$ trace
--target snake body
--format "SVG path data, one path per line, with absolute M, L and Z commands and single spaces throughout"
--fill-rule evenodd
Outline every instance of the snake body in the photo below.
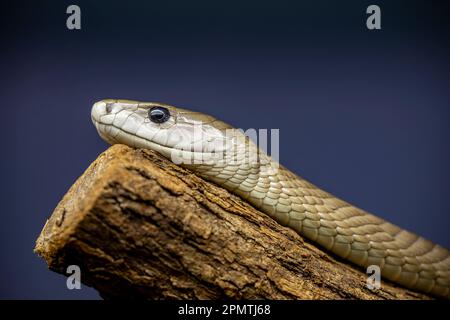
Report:
M 159 103 L 108 99 L 97 102 L 92 109 L 92 119 L 101 137 L 110 144 L 120 143 L 135 147 L 152 149 L 172 160 L 177 159 L 182 166 L 238 195 L 283 225 L 293 229 L 301 235 L 342 258 L 364 268 L 373 265 L 379 266 L 382 277 L 411 289 L 450 299 L 450 252 L 445 248 L 388 222 L 348 203 L 319 188 L 280 165 L 238 130 L 225 123 L 207 115 Z M 163 121 L 152 122 L 148 112 L 153 108 L 163 108 L 169 111 L 171 116 Z

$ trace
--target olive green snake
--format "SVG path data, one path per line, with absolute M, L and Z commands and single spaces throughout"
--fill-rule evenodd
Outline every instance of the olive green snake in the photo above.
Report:
M 96 102 L 92 108 L 91 117 L 101 137 L 110 144 L 121 143 L 132 147 L 151 149 L 191 170 L 200 176 L 221 186 L 242 198 L 283 225 L 293 229 L 304 237 L 342 258 L 364 268 L 373 265 L 379 266 L 382 278 L 399 284 L 411 289 L 450 299 L 450 252 L 445 248 L 388 222 L 333 196 L 291 172 L 269 156 L 241 131 L 223 122 L 203 113 L 191 111 L 160 103 L 108 99 Z

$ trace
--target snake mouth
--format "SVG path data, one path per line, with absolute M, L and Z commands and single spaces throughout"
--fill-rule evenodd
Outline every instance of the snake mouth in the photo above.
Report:
M 92 120 L 99 134 L 103 140 L 112 145 L 115 144 L 123 144 L 135 148 L 149 149 L 159 153 L 176 164 L 189 166 L 202 164 L 207 165 L 213 165 L 218 162 L 229 161 L 233 162 L 233 159 L 227 159 L 227 151 L 215 152 L 208 152 L 187 150 L 182 148 L 172 147 L 167 146 L 154 141 L 149 140 L 129 132 L 113 124 L 107 124 L 92 117 Z M 116 131 L 113 135 L 112 131 Z
M 182 148 L 172 147 L 167 146 L 154 141 L 149 140 L 129 132 L 120 127 L 113 124 L 108 124 L 103 122 L 92 115 L 92 120 L 101 138 L 110 144 L 124 144 L 136 148 L 150 149 L 158 152 L 176 164 L 188 164 L 197 163 L 203 159 L 207 164 L 211 164 L 211 161 L 216 161 L 225 157 L 226 152 L 208 152 L 187 150 Z M 112 130 L 117 131 L 113 134 Z

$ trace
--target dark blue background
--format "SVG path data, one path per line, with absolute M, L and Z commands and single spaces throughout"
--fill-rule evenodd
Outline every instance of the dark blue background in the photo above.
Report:
M 64 277 L 48 271 L 45 263 L 33 253 L 34 242 L 57 203 L 72 184 L 107 145 L 99 138 L 90 120 L 90 106 L 101 98 L 123 98 L 164 102 L 209 113 L 240 128 L 280 128 L 281 163 L 318 185 L 352 203 L 450 248 L 449 155 L 450 83 L 448 6 L 442 1 L 353 1 L 311 1 L 310 5 L 297 1 L 259 1 L 251 2 L 181 1 L 136 2 L 40 1 L 1 1 L 0 97 L 2 152 L 1 158 L 0 277 L 0 298 L 97 298 L 99 294 L 84 285 L 81 291 L 66 290 Z M 365 26 L 367 5 L 379 4 L 382 10 L 382 31 L 368 31 Z M 66 30 L 66 6 L 75 3 L 82 9 L 82 31 Z

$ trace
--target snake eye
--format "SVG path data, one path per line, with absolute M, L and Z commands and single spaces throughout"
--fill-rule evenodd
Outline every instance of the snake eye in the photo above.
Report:
M 163 123 L 167 121 L 170 117 L 170 113 L 168 109 L 164 107 L 156 106 L 150 109 L 148 113 L 149 117 L 150 120 L 155 123 Z

